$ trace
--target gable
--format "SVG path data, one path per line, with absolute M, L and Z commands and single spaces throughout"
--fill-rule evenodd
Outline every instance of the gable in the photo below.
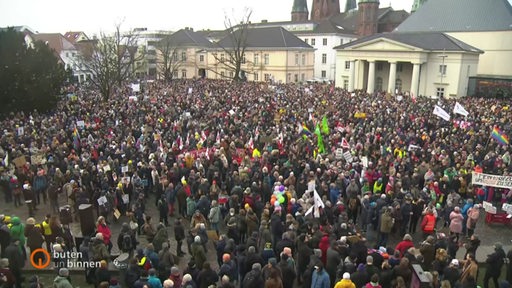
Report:
M 398 51 L 402 52 L 407 51 L 421 51 L 422 49 L 402 43 L 394 41 L 387 39 L 382 38 L 378 39 L 375 39 L 371 41 L 367 42 L 363 42 L 357 45 L 354 45 L 345 49 L 350 50 L 369 50 L 376 51 L 374 50 L 391 51 Z

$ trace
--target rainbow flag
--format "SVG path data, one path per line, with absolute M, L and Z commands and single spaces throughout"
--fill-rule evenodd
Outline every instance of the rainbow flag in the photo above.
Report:
M 509 140 L 507 136 L 497 127 L 494 127 L 494 128 L 491 133 L 491 137 L 496 140 L 499 144 L 503 145 L 507 145 L 509 144 Z
M 301 132 L 309 136 L 313 135 L 312 134 L 311 132 L 305 124 L 302 124 L 302 130 Z
M 73 133 L 72 132 L 73 140 L 73 146 L 75 150 L 79 150 L 81 142 L 80 144 L 81 138 L 80 140 L 80 135 L 77 128 L 75 126 Z

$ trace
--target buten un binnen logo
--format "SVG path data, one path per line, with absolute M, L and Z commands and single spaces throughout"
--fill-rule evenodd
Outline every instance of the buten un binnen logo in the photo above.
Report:
M 33 250 L 30 255 L 30 262 L 34 268 L 39 269 L 44 269 L 48 267 L 50 265 L 51 261 L 51 257 L 49 252 L 42 248 L 38 248 L 38 249 Z

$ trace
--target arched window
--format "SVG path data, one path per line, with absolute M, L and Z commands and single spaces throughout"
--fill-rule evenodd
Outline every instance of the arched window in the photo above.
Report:
M 397 77 L 395 84 L 395 89 L 399 91 L 397 92 L 401 92 L 402 90 L 402 80 L 398 78 Z
M 376 90 L 378 91 L 382 91 L 383 89 L 382 84 L 383 86 L 383 81 L 382 77 L 377 77 L 376 80 Z

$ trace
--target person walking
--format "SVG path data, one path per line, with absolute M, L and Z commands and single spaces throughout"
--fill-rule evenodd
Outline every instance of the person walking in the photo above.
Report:
M 492 278 L 495 287 L 499 287 L 498 284 L 498 280 L 501 274 L 501 270 L 504 264 L 504 259 L 506 256 L 501 243 L 498 242 L 494 244 L 494 252 L 488 255 L 486 260 L 487 266 L 486 272 L 484 278 L 483 285 L 484 283 L 484 288 L 489 288 L 489 280 Z

